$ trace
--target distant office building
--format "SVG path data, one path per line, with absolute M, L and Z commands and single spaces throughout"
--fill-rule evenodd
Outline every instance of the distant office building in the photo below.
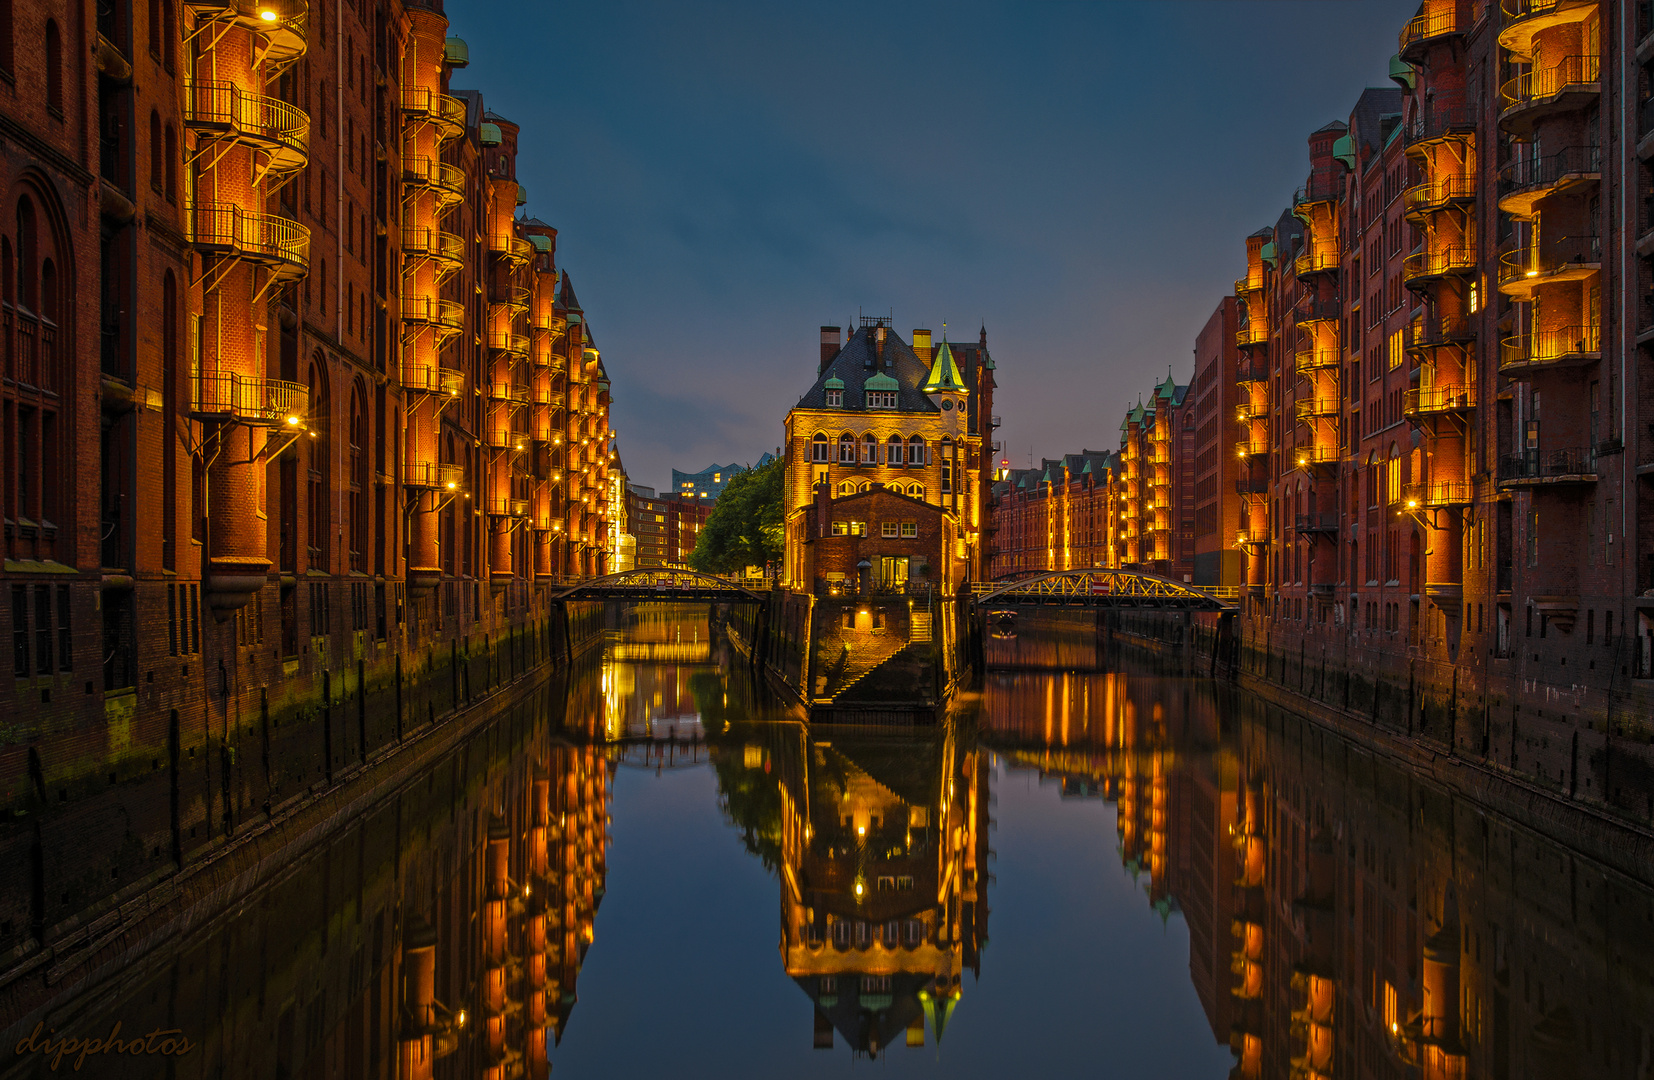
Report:
M 635 566 L 642 568 L 686 563 L 712 510 L 713 499 L 700 500 L 674 494 L 660 495 L 652 488 L 637 484 L 629 484 L 626 496 L 626 512 L 627 530 L 635 539 Z
M 710 503 L 715 501 L 733 477 L 748 470 L 746 466 L 733 463 L 727 465 L 714 464 L 699 472 L 688 473 L 672 469 L 673 494 Z

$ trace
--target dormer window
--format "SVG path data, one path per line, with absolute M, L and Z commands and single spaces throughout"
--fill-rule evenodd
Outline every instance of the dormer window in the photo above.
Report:
M 866 408 L 871 409 L 897 409 L 897 393 L 892 391 L 866 391 Z
M 826 405 L 829 407 L 842 407 L 844 391 L 840 389 L 830 389 L 825 392 Z

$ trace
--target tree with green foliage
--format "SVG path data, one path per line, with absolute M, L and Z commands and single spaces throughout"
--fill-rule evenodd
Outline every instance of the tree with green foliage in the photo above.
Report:
M 726 574 L 739 572 L 750 566 L 764 566 L 783 557 L 783 512 L 784 462 L 779 458 L 759 468 L 737 474 L 725 487 L 698 538 L 695 549 L 688 557 L 689 566 L 704 572 Z

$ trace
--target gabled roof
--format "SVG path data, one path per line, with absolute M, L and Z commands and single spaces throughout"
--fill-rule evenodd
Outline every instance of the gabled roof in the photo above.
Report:
M 583 311 L 575 295 L 568 271 L 565 269 L 560 271 L 557 304 L 567 311 L 579 312 Z
M 896 382 L 897 411 L 933 414 L 940 411 L 920 389 L 928 375 L 930 366 L 916 356 L 909 345 L 887 327 L 881 368 L 874 365 L 877 353 L 874 337 L 875 327 L 860 327 L 818 374 L 815 384 L 798 401 L 796 407 L 804 409 L 826 409 L 825 393 L 829 380 L 837 379 L 845 391 L 844 412 L 866 411 L 864 392 L 871 380 L 883 375 Z

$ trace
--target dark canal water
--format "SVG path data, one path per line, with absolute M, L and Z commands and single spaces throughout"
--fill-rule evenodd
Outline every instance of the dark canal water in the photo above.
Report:
M 1654 898 L 1648 866 L 1602 866 L 1367 749 L 1212 685 L 1116 658 L 1105 673 L 994 672 L 945 725 L 921 730 L 809 728 L 764 698 L 737 658 L 710 644 L 705 617 L 654 609 L 575 677 L 496 717 L 458 750 L 358 815 L 345 832 L 301 854 L 280 853 L 277 879 L 227 912 L 55 1004 L 41 1030 L 78 1037 L 175 1031 L 123 1056 L 88 1054 L 78 1075 L 102 1077 L 833 1077 L 872 1068 L 913 1076 L 1654 1078 Z M 57 1066 L 25 1030 L 10 1032 L 5 1077 L 71 1074 L 75 1053 Z

